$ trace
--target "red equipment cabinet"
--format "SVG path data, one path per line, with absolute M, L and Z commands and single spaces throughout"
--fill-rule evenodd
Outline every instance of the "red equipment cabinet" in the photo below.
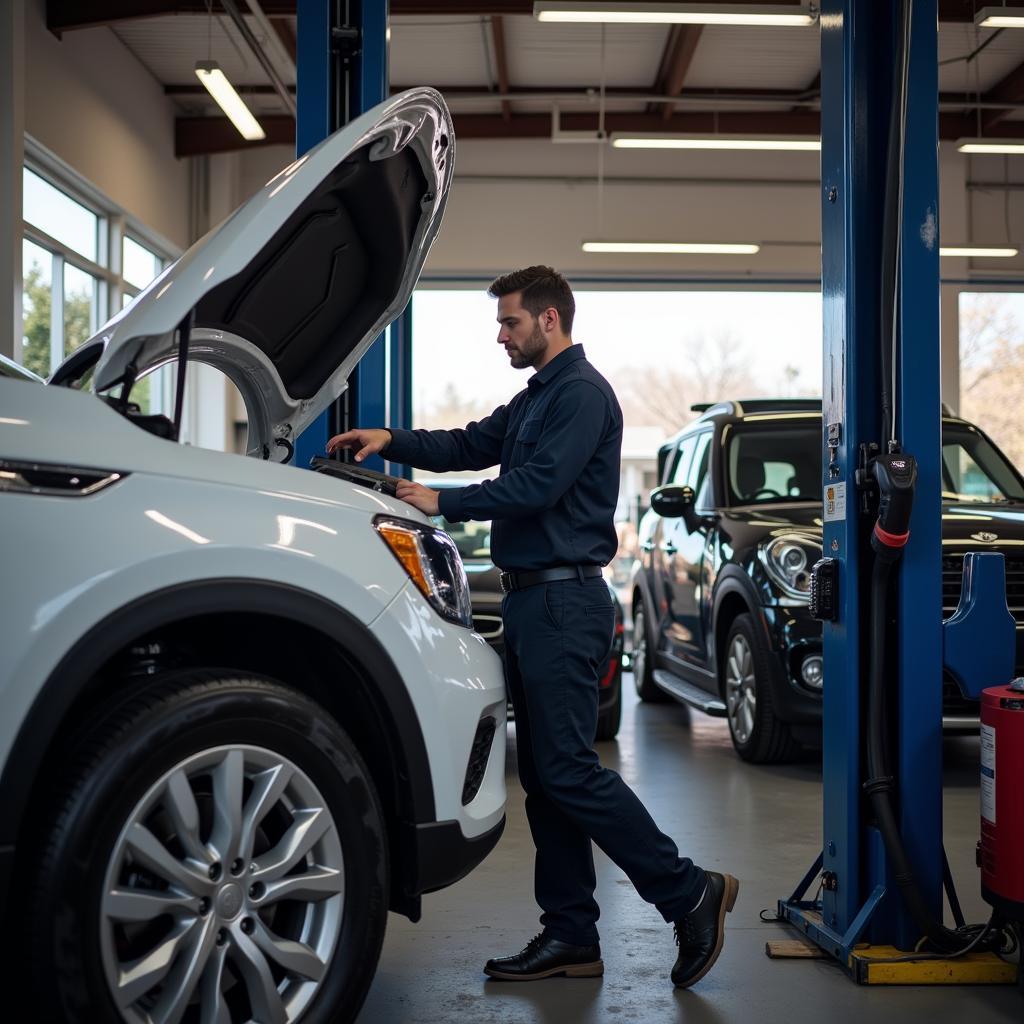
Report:
M 981 829 L 980 860 L 983 898 L 1012 921 L 1024 922 L 1024 685 L 1016 680 L 1014 684 L 986 689 L 981 696 Z

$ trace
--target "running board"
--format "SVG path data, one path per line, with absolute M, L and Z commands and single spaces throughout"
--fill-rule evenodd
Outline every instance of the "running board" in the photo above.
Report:
M 726 705 L 715 696 L 693 684 L 686 681 L 672 673 L 665 670 L 655 670 L 652 675 L 657 686 L 678 700 L 707 714 L 714 717 L 725 717 L 727 713 Z

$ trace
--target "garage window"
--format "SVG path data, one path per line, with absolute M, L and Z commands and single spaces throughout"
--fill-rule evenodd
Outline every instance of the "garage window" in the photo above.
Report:
M 141 291 L 165 267 L 171 254 L 147 239 L 147 231 L 97 193 L 88 183 L 76 177 L 35 146 L 29 146 L 34 161 L 23 168 L 23 205 L 22 278 L 23 332 L 21 350 L 15 355 L 24 366 L 45 378 L 114 313 Z M 149 410 L 151 388 L 144 381 L 133 397 Z

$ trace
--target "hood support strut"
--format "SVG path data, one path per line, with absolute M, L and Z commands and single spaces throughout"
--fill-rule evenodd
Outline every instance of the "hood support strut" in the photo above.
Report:
M 173 421 L 175 442 L 180 439 L 189 343 L 195 312 L 194 307 L 178 325 L 179 343 L 174 414 Z

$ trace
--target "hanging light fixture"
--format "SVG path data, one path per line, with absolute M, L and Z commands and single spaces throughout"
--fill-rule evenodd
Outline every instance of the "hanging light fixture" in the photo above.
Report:
M 589 253 L 620 254 L 693 254 L 716 255 L 753 255 L 760 251 L 760 245 L 749 243 L 681 242 L 651 241 L 602 241 L 594 240 L 581 243 L 583 251 Z
M 704 135 L 661 133 L 612 133 L 611 140 L 612 148 L 629 149 L 669 149 L 724 150 L 789 151 L 820 151 L 821 146 L 820 139 L 808 137 L 790 136 Z
M 1011 258 L 1018 255 L 1018 249 L 1008 245 L 996 246 L 965 245 L 961 246 L 940 246 L 940 256 L 947 257 L 978 258 Z
M 1024 28 L 1024 9 L 1020 8 L 1015 9 L 1002 6 L 987 6 L 977 11 L 974 20 L 976 26 L 988 28 Z
M 220 68 L 215 60 L 196 61 L 195 72 L 200 81 L 243 137 L 251 142 L 265 139 L 266 134 L 256 119 Z
M 979 138 L 962 138 L 957 140 L 956 147 L 959 152 L 971 154 L 1024 154 L 1024 139 L 1020 138 L 1016 139 L 1009 138 L 1003 139 L 977 137 Z
M 818 12 L 812 5 L 794 4 L 731 4 L 715 3 L 624 2 L 558 2 L 554 0 L 537 0 L 534 5 L 534 14 L 537 20 L 548 22 L 654 24 L 684 24 L 758 26 L 810 26 L 817 22 Z

